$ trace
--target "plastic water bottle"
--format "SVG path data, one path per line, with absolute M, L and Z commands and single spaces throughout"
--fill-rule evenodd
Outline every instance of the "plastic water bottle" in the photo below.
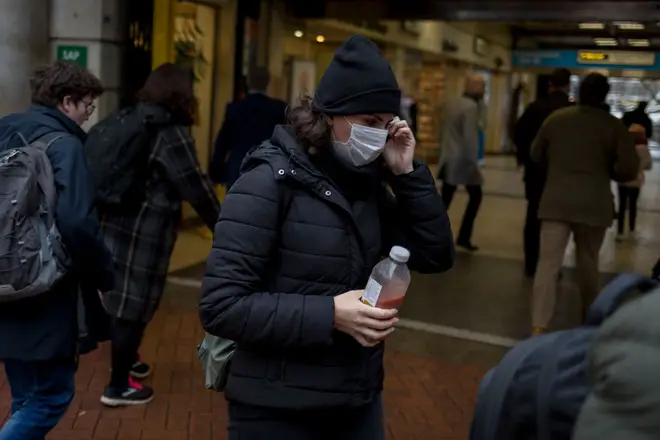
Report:
M 387 309 L 399 309 L 402 304 L 411 280 L 411 276 L 406 264 L 410 257 L 410 252 L 405 248 L 398 246 L 394 246 L 391 250 L 388 258 L 383 260 L 376 265 L 373 270 L 364 292 L 362 300 L 366 304 L 377 307 Z

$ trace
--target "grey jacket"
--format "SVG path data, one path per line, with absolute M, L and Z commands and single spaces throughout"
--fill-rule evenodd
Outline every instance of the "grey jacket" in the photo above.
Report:
M 455 101 L 450 102 L 445 112 L 445 122 L 440 163 L 441 175 L 445 182 L 452 185 L 483 185 L 483 178 L 478 163 L 478 147 L 480 116 L 480 109 L 476 100 L 464 96 Z
M 591 350 L 589 362 L 589 374 L 593 384 L 593 388 L 584 405 L 577 421 L 573 440 L 657 440 L 660 436 L 660 383 L 657 378 L 660 373 L 660 321 L 660 290 L 657 289 L 621 307 L 599 330 Z

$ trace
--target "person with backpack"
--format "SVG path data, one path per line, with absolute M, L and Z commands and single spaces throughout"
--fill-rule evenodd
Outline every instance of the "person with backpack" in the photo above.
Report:
M 123 110 L 101 122 L 91 131 L 86 146 L 88 161 L 95 172 L 97 195 L 103 236 L 112 254 L 116 268 L 117 288 L 104 295 L 105 307 L 115 319 L 111 353 L 112 372 L 110 382 L 100 399 L 103 404 L 113 407 L 149 403 L 153 398 L 153 390 L 134 381 L 151 375 L 151 367 L 140 359 L 138 352 L 145 328 L 156 312 L 163 293 L 170 259 L 177 236 L 181 217 L 182 201 L 187 200 L 210 229 L 214 226 L 219 214 L 220 206 L 210 181 L 201 170 L 190 129 L 196 104 L 193 88 L 193 75 L 188 71 L 169 62 L 152 71 L 138 97 L 139 102 L 135 108 Z
M 314 99 L 306 99 L 289 113 L 289 125 L 276 127 L 271 140 L 253 149 L 244 162 L 241 175 L 227 195 L 215 231 L 213 247 L 207 261 L 200 304 L 200 319 L 207 333 L 238 343 L 231 359 L 225 391 L 229 414 L 229 439 L 252 440 L 271 438 L 310 440 L 323 438 L 385 440 L 382 400 L 384 342 L 397 324 L 397 311 L 371 307 L 360 301 L 372 269 L 395 244 L 410 249 L 409 269 L 424 273 L 437 273 L 451 269 L 454 258 L 453 238 L 447 215 L 428 166 L 413 160 L 416 143 L 408 124 L 394 116 L 400 111 L 401 93 L 392 69 L 373 42 L 361 36 L 352 36 L 338 50 L 319 83 Z
M 86 135 L 81 126 L 95 110 L 94 100 L 104 92 L 100 81 L 90 72 L 76 64 L 59 61 L 36 71 L 31 80 L 32 104 L 26 112 L 0 118 L 0 288 L 0 355 L 11 390 L 12 399 L 11 416 L 0 432 L 0 440 L 43 440 L 65 413 L 75 393 L 74 377 L 78 358 L 79 283 L 87 287 L 80 301 L 85 307 L 84 321 L 86 337 L 102 340 L 103 336 L 95 337 L 96 329 L 110 324 L 98 294 L 115 288 L 112 258 L 99 232 L 99 223 L 94 211 L 94 193 L 83 150 Z

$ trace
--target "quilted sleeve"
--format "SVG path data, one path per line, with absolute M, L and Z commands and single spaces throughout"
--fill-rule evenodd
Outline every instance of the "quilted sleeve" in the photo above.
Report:
M 383 235 L 384 252 L 389 252 L 389 247 L 396 245 L 403 246 L 410 250 L 411 256 L 409 263 L 410 269 L 422 273 L 437 273 L 449 270 L 453 265 L 455 252 L 451 227 L 444 205 L 436 188 L 432 174 L 426 165 L 415 163 L 415 169 L 412 173 L 392 177 L 390 183 L 393 194 L 386 190 L 381 204 L 381 219 Z
M 200 317 L 203 326 L 208 333 L 240 343 L 266 345 L 270 347 L 298 347 L 332 343 L 332 335 L 334 316 L 334 302 L 332 297 L 308 296 L 291 292 L 270 292 L 262 290 L 268 285 L 269 274 L 279 241 L 278 218 L 280 183 L 276 182 L 270 166 L 265 164 L 242 174 L 226 196 L 215 230 L 213 247 L 207 261 L 200 304 Z

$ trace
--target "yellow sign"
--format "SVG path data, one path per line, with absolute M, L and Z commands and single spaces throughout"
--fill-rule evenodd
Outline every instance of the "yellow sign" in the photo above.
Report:
M 580 53 L 579 51 L 579 60 L 582 61 L 605 61 L 609 58 L 608 54 L 600 52 L 585 52 L 581 51 Z

